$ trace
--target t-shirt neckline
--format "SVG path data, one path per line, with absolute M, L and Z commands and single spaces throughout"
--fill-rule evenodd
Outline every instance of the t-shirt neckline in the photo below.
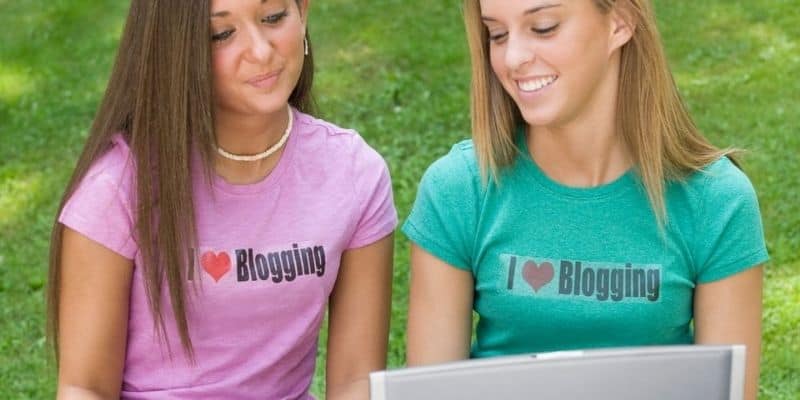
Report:
M 238 195 L 245 195 L 261 193 L 273 188 L 279 184 L 281 177 L 290 164 L 294 156 L 298 133 L 299 120 L 301 116 L 297 110 L 292 108 L 294 120 L 294 124 L 287 140 L 284 148 L 276 165 L 271 172 L 259 181 L 247 184 L 234 184 L 229 182 L 213 171 L 212 181 L 215 189 L 226 193 Z
M 526 138 L 524 124 L 517 128 L 516 142 L 520 152 L 519 158 L 521 162 L 522 169 L 540 185 L 558 196 L 573 199 L 593 199 L 597 200 L 618 196 L 638 186 L 638 177 L 633 167 L 610 182 L 591 187 L 578 187 L 566 185 L 555 180 L 550 177 L 543 171 L 532 157 L 530 153 Z

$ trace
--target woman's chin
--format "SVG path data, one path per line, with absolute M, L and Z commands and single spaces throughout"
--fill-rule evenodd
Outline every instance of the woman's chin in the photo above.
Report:
M 556 113 L 551 112 L 544 110 L 538 109 L 536 110 L 521 110 L 521 114 L 523 119 L 528 126 L 535 127 L 553 126 L 558 120 Z

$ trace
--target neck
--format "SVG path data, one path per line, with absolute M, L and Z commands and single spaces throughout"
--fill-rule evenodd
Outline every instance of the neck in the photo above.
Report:
M 260 153 L 277 143 L 284 134 L 288 124 L 288 116 L 285 107 L 266 115 L 234 115 L 227 113 L 217 113 L 215 120 L 215 133 L 218 146 L 229 153 L 240 155 L 250 155 Z M 234 184 L 246 184 L 258 182 L 266 177 L 275 167 L 283 152 L 285 145 L 268 157 L 254 161 L 233 161 L 214 152 L 214 169 L 217 174 L 227 181 Z
M 554 129 L 529 127 L 527 138 L 531 156 L 544 173 L 554 180 L 568 186 L 581 187 L 593 187 L 609 183 L 625 173 L 632 165 L 631 158 L 619 135 L 603 135 L 593 129 Z
M 283 135 L 288 123 L 288 117 L 286 108 L 282 107 L 277 110 L 268 114 L 250 115 L 235 114 L 226 112 L 218 112 L 215 116 L 215 132 L 217 145 L 229 153 L 241 155 L 256 154 L 261 152 L 278 142 Z
M 617 86 L 618 82 L 617 75 L 612 73 L 598 88 L 591 100 L 587 102 L 580 114 L 566 122 L 549 126 L 527 126 L 527 141 L 531 156 L 544 173 L 554 180 L 568 186 L 581 187 L 593 187 L 611 182 L 625 173 L 633 164 L 627 146 L 618 131 L 616 123 Z

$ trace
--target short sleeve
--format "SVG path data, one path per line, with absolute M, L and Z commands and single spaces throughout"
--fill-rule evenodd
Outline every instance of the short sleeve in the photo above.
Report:
M 125 183 L 130 182 L 129 176 L 124 176 L 125 173 L 132 174 L 132 170 L 124 166 L 125 160 L 118 160 L 119 156 L 117 149 L 113 149 L 94 164 L 65 204 L 59 216 L 59 222 L 128 259 L 133 259 L 138 249 L 133 232 L 134 224 L 130 204 L 129 186 Z
M 428 252 L 445 262 L 459 269 L 471 270 L 477 218 L 479 179 L 462 153 L 472 150 L 471 146 L 466 150 L 457 144 L 449 154 L 433 163 L 425 173 L 419 185 L 416 200 L 409 216 L 401 229 L 409 239 Z
M 751 183 L 744 173 L 727 158 L 723 158 L 710 166 L 704 175 L 706 182 L 703 192 L 701 215 L 697 222 L 696 232 L 697 244 L 695 255 L 697 266 L 697 283 L 707 283 L 728 277 L 765 262 L 768 260 L 761 217 L 756 193 Z
M 385 161 L 377 152 L 362 142 L 363 147 L 355 158 L 354 173 L 355 192 L 360 214 L 355 231 L 347 247 L 349 249 L 362 247 L 373 243 L 394 231 L 397 225 L 397 214 L 393 199 L 393 194 L 390 174 Z

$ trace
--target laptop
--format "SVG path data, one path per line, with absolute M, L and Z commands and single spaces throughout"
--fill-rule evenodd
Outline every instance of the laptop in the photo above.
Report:
M 564 399 L 621 400 L 643 399 L 660 400 L 743 400 L 745 374 L 745 347 L 741 345 L 683 345 L 568 351 L 476 359 L 429 366 L 397 369 L 370 373 L 370 386 L 371 400 L 476 400 L 481 399 L 502 400 L 533 399 L 537 400 Z

